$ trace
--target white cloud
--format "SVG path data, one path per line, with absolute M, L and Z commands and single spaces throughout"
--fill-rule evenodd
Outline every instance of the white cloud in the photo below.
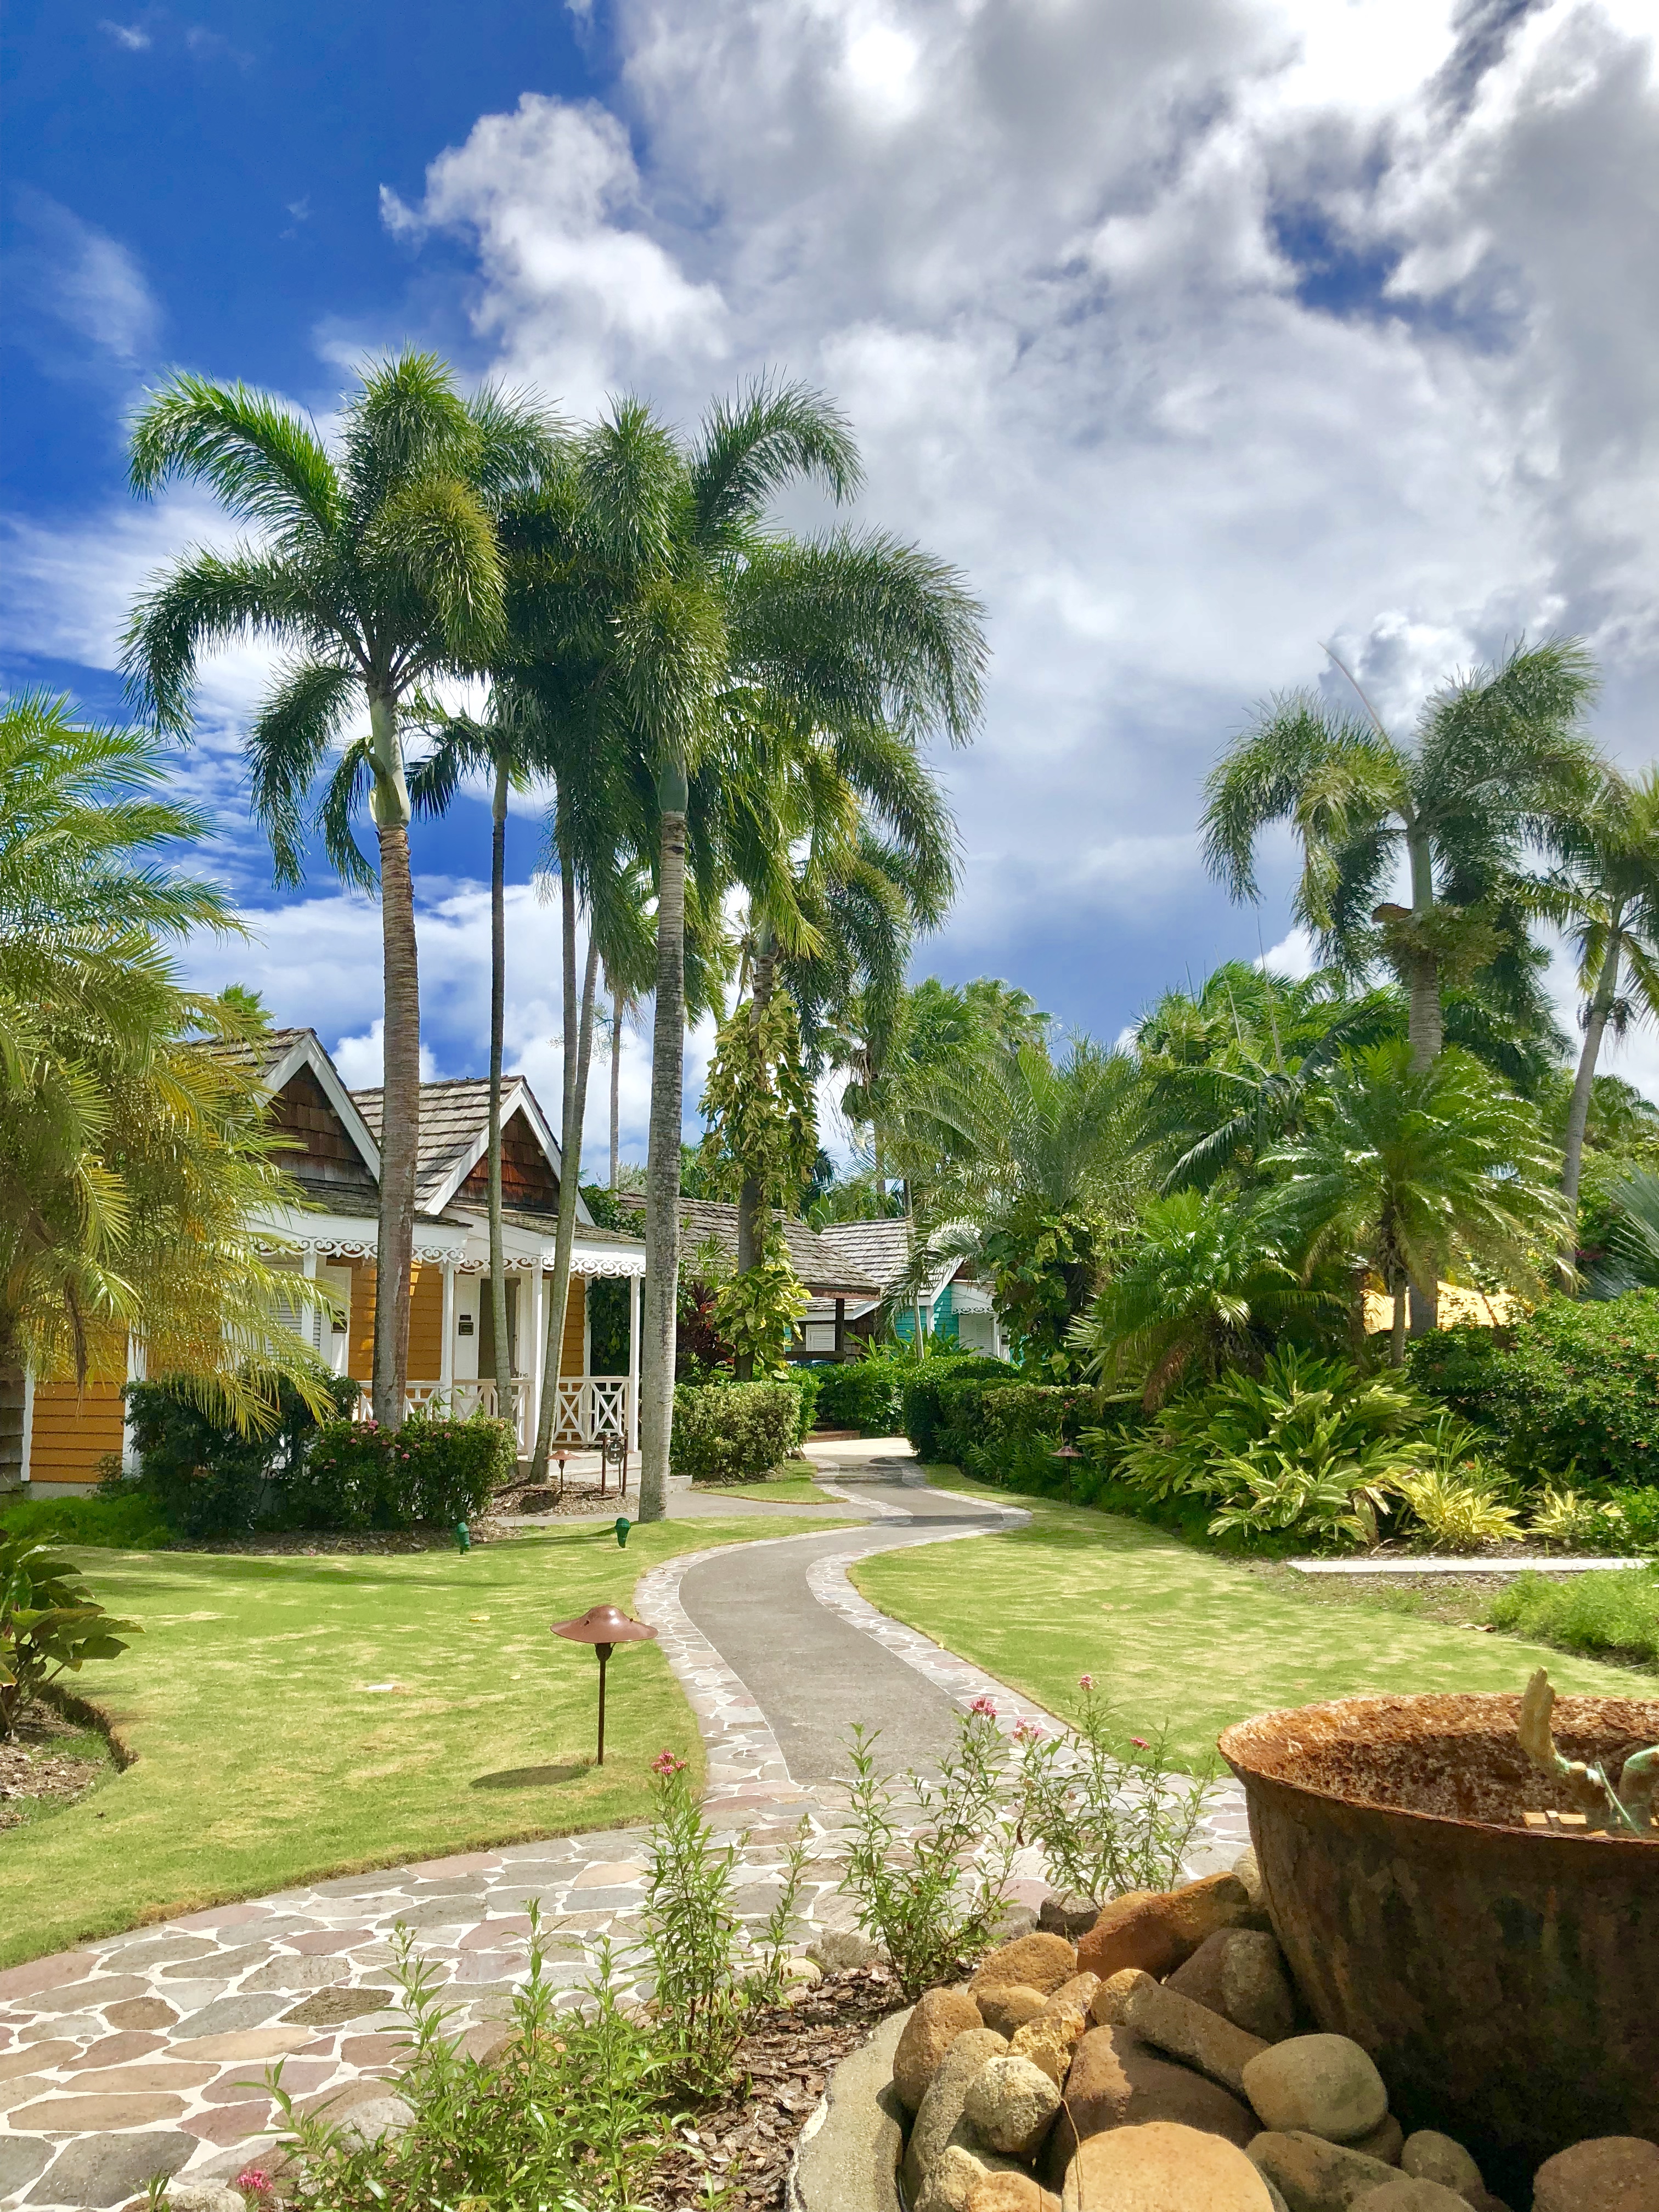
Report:
M 125 25 L 103 18 L 98 27 L 119 46 L 127 52 L 142 52 L 149 49 L 153 42 L 151 34 L 139 24 Z
M 107 352 L 123 365 L 136 362 L 152 348 L 160 328 L 160 311 L 137 260 L 127 248 L 46 194 L 23 186 L 15 194 L 20 222 L 30 243 L 15 258 L 9 279 L 15 297 L 21 292 L 27 310 L 44 311 L 72 332 Z M 50 360 L 50 349 L 37 347 Z

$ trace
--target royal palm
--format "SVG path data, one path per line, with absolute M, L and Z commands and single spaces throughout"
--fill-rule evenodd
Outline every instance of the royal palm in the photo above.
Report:
M 188 733 L 198 657 L 205 647 L 266 640 L 285 657 L 247 732 L 255 813 L 268 831 L 279 882 L 301 878 L 305 802 L 312 783 L 359 713 L 368 726 L 348 750 L 368 784 L 378 842 L 384 959 L 384 1107 L 374 1373 L 374 1413 L 383 1425 L 401 1422 L 404 1400 L 419 1112 L 419 975 L 408 837 L 410 811 L 401 729 L 418 686 L 483 666 L 500 641 L 504 616 L 503 573 L 495 516 L 546 470 L 554 447 L 550 425 L 537 408 L 494 392 L 464 399 L 439 362 L 411 352 L 371 370 L 348 402 L 331 446 L 295 410 L 250 389 L 179 374 L 146 402 L 132 434 L 131 477 L 136 490 L 150 495 L 174 477 L 204 483 L 252 535 L 228 554 L 194 550 L 166 570 L 138 605 L 127 633 L 125 665 L 140 698 L 164 729 Z M 323 828 L 331 858 L 349 880 L 368 873 L 350 837 L 346 808 L 333 807 Z

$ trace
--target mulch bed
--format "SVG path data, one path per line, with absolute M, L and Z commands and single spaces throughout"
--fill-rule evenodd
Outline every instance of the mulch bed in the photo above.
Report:
M 883 1967 L 847 1969 L 830 1975 L 794 2004 L 767 2011 L 741 2045 L 735 2063 L 742 2087 L 727 2099 L 680 2124 L 674 2146 L 659 2164 L 642 2201 L 653 2212 L 685 2212 L 710 2202 L 709 2180 L 725 2186 L 718 2202 L 737 2212 L 775 2212 L 784 2204 L 787 2172 L 797 2138 L 823 2092 L 830 2071 L 903 2002 L 896 1978 Z
M 46 1801 L 66 1804 L 84 1795 L 101 1776 L 104 1762 L 52 1748 L 64 1738 L 76 1738 L 84 1733 L 48 1707 L 36 1703 L 20 1717 L 13 1737 L 0 1743 L 0 1830 L 18 1826 L 25 1820 L 29 1803 Z

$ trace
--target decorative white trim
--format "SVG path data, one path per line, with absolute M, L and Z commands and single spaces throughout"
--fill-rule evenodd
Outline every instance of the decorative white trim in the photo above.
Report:
M 562 1186 L 562 1149 L 526 1080 L 520 1077 L 511 1079 L 511 1088 L 504 1090 L 501 1111 L 503 1129 L 514 1113 L 522 1110 Z M 488 1114 L 473 1143 L 425 1199 L 433 1212 L 441 1211 L 456 1195 L 463 1182 L 486 1154 L 488 1144 Z M 592 1218 L 578 1187 L 577 1215 L 579 1223 L 592 1226 Z

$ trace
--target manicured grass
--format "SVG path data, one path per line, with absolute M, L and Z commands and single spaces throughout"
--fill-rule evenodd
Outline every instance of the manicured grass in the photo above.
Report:
M 621 1553 L 608 1526 L 572 1528 L 453 1553 L 312 1557 L 97 1552 L 81 1558 L 95 1597 L 145 1628 L 118 1660 L 88 1668 L 74 1686 L 103 1711 L 136 1762 L 88 1799 L 0 1837 L 0 1966 L 58 1950 L 85 1937 L 322 1875 L 641 1819 L 649 1807 L 648 1762 L 665 1746 L 701 1768 L 702 1749 L 693 1716 L 656 1645 L 622 1646 L 610 1669 L 605 1766 L 593 1766 L 597 1665 L 591 1648 L 552 1638 L 548 1627 L 604 1600 L 628 1607 L 641 1573 L 679 1553 L 813 1526 L 767 1519 L 661 1522 L 635 1528 Z
M 1659 1572 L 1636 1569 L 1581 1574 L 1565 1582 L 1553 1582 L 1537 1573 L 1526 1573 L 1496 1595 L 1486 1617 L 1509 1632 L 1541 1639 L 1567 1650 L 1589 1655 L 1609 1654 L 1659 1673 Z
M 60 1546 L 122 1549 L 163 1549 L 172 1541 L 172 1533 L 155 1502 L 145 1496 L 15 1498 L 0 1507 L 0 1537 Z
M 828 1504 L 843 1504 L 819 1487 L 811 1477 L 790 1475 L 734 1485 L 696 1485 L 694 1492 L 776 1503 Z
M 858 1563 L 851 1571 L 858 1588 L 872 1601 L 1062 1716 L 1075 1709 L 1077 1678 L 1087 1672 L 1110 1698 L 1128 1735 L 1169 1725 L 1171 1756 L 1194 1767 L 1212 1758 L 1220 1729 L 1253 1712 L 1366 1692 L 1520 1691 L 1534 1666 L 1546 1664 L 1559 1691 L 1630 1696 L 1630 1673 L 1499 1636 L 1482 1636 L 1358 1603 L 1340 1608 L 1305 1600 L 1288 1570 L 1222 1560 L 1133 1520 L 1020 1498 L 1034 1516 L 1027 1528 L 961 1543 L 894 1550 Z M 938 1471 L 938 1486 L 1014 1502 L 948 1469 Z

